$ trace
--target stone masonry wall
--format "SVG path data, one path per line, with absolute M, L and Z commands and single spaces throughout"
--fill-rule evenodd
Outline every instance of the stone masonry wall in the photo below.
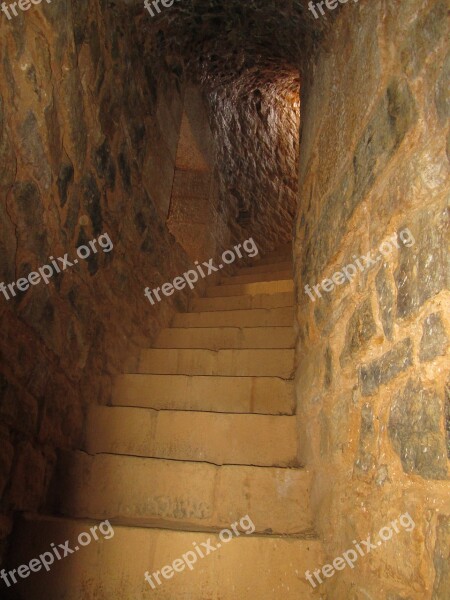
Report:
M 376 541 L 379 530 L 407 511 L 417 526 L 410 532 L 403 530 L 359 560 L 353 569 L 338 570 L 318 587 L 332 599 L 443 600 L 450 595 L 449 549 L 450 545 L 449 426 L 450 380 L 449 199 L 449 59 L 447 47 L 447 4 L 440 0 L 387 1 L 347 3 L 334 23 L 322 52 L 302 69 L 302 126 L 300 146 L 300 195 L 295 244 L 298 309 L 297 379 L 299 432 L 302 448 L 299 459 L 315 472 L 313 496 L 318 530 L 324 541 L 328 564 L 369 535 Z M 407 227 L 416 242 L 396 245 L 391 237 Z M 350 283 L 337 275 L 336 281 L 325 281 L 351 263 L 356 267 Z M 303 288 L 323 283 L 322 297 L 312 300 Z M 360 270 L 355 261 L 368 253 L 375 259 L 371 267 Z M 391 239 L 391 247 L 381 244 Z
M 0 345 L 0 540 L 2 553 L 14 511 L 34 511 L 42 507 L 59 449 L 78 446 L 87 404 L 108 402 L 113 378 L 168 321 L 175 308 L 184 310 L 190 293 L 180 292 L 153 308 L 143 294 L 144 286 L 156 287 L 189 269 L 193 263 L 165 228 L 164 210 L 170 199 L 183 100 L 182 67 L 156 60 L 144 63 L 135 41 L 138 37 L 132 20 L 121 17 L 106 2 L 94 0 L 60 0 L 32 7 L 9 22 L 3 14 L 0 23 L 0 282 L 10 283 L 49 263 L 49 257 L 73 257 L 75 248 L 107 232 L 114 245 L 112 252 L 97 254 L 53 278 L 47 286 L 42 282 L 9 301 L 0 293 L 1 340 Z

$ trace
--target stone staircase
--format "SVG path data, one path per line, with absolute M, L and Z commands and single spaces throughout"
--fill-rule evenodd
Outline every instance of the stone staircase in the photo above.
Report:
M 85 451 L 66 454 L 61 464 L 63 494 L 59 498 L 61 518 L 26 516 L 16 530 L 15 549 L 10 565 L 18 566 L 48 550 L 52 542 L 76 541 L 78 535 L 106 518 L 114 525 L 114 537 L 93 542 L 68 557 L 53 564 L 50 573 L 33 573 L 15 586 L 24 600 L 142 600 L 149 597 L 164 600 L 266 600 L 319 598 L 303 575 L 321 565 L 321 547 L 315 538 L 309 503 L 311 475 L 297 464 L 297 437 L 292 380 L 294 353 L 292 264 L 284 251 L 263 259 L 208 289 L 205 297 L 192 299 L 190 312 L 176 315 L 170 328 L 162 331 L 154 347 L 141 352 L 137 372 L 118 377 L 110 406 L 91 408 L 87 421 Z M 208 539 L 218 549 L 196 562 L 193 569 L 174 573 L 153 589 L 144 579 L 144 573 L 159 571 Z M 256 529 L 250 536 L 243 531 L 225 544 L 217 537 L 221 529 L 230 528 L 248 514 Z

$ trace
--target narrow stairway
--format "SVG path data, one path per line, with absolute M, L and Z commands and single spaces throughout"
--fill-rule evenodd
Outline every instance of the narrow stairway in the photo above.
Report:
M 310 475 L 297 463 L 297 435 L 292 376 L 294 365 L 294 307 L 292 265 L 286 251 L 280 251 L 207 289 L 206 297 L 193 299 L 188 313 L 176 314 L 171 327 L 162 331 L 153 349 L 142 350 L 137 372 L 118 377 L 110 406 L 92 408 L 88 416 L 85 451 L 65 455 L 62 466 L 64 495 L 59 498 L 61 518 L 27 515 L 16 531 L 16 547 L 28 549 L 12 558 L 17 567 L 49 549 L 51 543 L 70 541 L 73 549 L 79 534 L 108 518 L 116 531 L 110 540 L 102 537 L 52 565 L 50 572 L 33 573 L 16 585 L 24 600 L 136 600 L 147 598 L 170 600 L 266 600 L 318 598 L 303 574 L 321 565 L 320 546 L 314 535 L 310 507 Z M 160 571 L 189 552 L 198 555 L 191 567 Z M 232 533 L 217 537 L 222 528 Z M 143 577 L 148 572 L 151 583 Z

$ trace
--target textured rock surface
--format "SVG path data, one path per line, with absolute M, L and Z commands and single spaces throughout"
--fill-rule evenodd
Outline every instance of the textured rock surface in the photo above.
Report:
M 123 371 L 124 360 L 146 344 L 169 319 L 175 307 L 184 308 L 187 296 L 184 291 L 152 310 L 143 293 L 144 286 L 155 287 L 189 268 L 192 262 L 165 227 L 157 202 L 166 183 L 159 173 L 152 177 L 143 167 L 159 156 L 169 174 L 178 141 L 169 136 L 167 120 L 176 128 L 181 118 L 183 79 L 162 61 L 152 61 L 153 76 L 136 46 L 137 31 L 132 19 L 119 24 L 109 4 L 93 0 L 46 2 L 8 22 L 3 13 L 0 22 L 0 244 L 0 282 L 10 283 L 49 262 L 49 257 L 72 256 L 76 247 L 107 231 L 115 248 L 108 254 L 101 252 L 54 277 L 47 287 L 43 282 L 13 299 L 0 298 L 0 402 L 2 453 L 0 472 L 1 514 L 9 515 L 12 510 L 34 510 L 43 505 L 55 459 L 55 448 L 75 447 L 80 443 L 85 405 L 107 402 L 114 374 Z M 2 521 L 0 538 L 10 530 Z
M 415 472 L 428 479 L 445 479 L 447 475 L 447 457 L 444 431 L 442 426 L 444 413 L 443 404 L 433 390 L 424 389 L 421 383 L 410 380 L 405 388 L 392 404 L 389 420 L 388 431 L 394 447 L 401 459 L 405 472 Z
M 439 313 L 433 313 L 426 318 L 423 324 L 423 332 L 420 344 L 420 352 L 419 357 L 422 362 L 430 361 L 439 356 L 445 355 L 449 342 L 448 337 L 445 330 L 445 326 Z
M 437 539 L 434 557 L 434 565 L 436 573 L 436 577 L 433 590 L 433 599 L 439 600 L 446 597 L 450 588 L 450 517 L 442 515 L 438 518 L 437 531 Z
M 316 523 L 325 542 L 328 563 L 352 546 L 352 540 L 374 539 L 381 528 L 408 511 L 416 524 L 413 532 L 402 531 L 351 569 L 342 570 L 320 588 L 334 599 L 440 600 L 449 596 L 448 563 L 448 521 L 450 513 L 449 466 L 449 374 L 448 317 L 450 313 L 448 232 L 449 222 L 448 103 L 442 88 L 448 77 L 446 33 L 446 2 L 413 0 L 405 2 L 348 3 L 326 37 L 326 49 L 309 61 L 302 80 L 299 207 L 295 246 L 299 335 L 297 345 L 298 365 L 296 379 L 300 461 L 314 468 L 316 477 L 313 489 Z M 312 302 L 304 290 L 305 284 L 315 285 L 369 253 L 376 261 L 347 282 Z M 400 232 L 407 227 L 412 235 L 401 244 Z M 382 257 L 380 248 L 390 240 L 391 251 Z M 330 356 L 334 369 L 330 377 Z

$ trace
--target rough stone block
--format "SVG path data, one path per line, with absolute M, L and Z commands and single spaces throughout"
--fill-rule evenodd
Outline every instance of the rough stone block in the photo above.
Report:
M 380 386 L 385 384 L 394 378 L 413 364 L 412 347 L 411 339 L 407 338 L 394 346 L 392 350 L 388 352 L 381 357 L 365 365 L 362 365 L 360 369 L 360 383 L 363 396 L 367 396 L 375 394 L 378 390 Z
M 450 87 L 450 54 L 448 54 L 445 59 L 441 74 L 436 84 L 436 105 L 439 121 L 443 126 L 450 117 L 450 97 L 448 91 Z
M 445 326 L 439 313 L 433 313 L 426 318 L 423 324 L 423 331 L 421 340 L 419 357 L 421 362 L 431 361 L 438 356 L 444 356 L 449 343 L 449 340 L 445 330 Z
M 445 479 L 447 475 L 447 459 L 443 426 L 443 404 L 434 390 L 424 388 L 420 381 L 409 380 L 404 390 L 395 399 L 391 408 L 388 427 L 388 432 L 394 448 L 401 458 L 403 468 L 406 473 L 416 473 L 427 479 Z
M 450 515 L 439 515 L 437 520 L 436 537 L 436 543 L 434 555 L 435 580 L 433 590 L 432 600 L 444 600 L 449 597 L 450 587 Z
M 30 110 L 20 127 L 20 132 L 22 151 L 26 163 L 31 165 L 31 170 L 35 178 L 41 182 L 43 187 L 47 190 L 49 189 L 51 180 L 51 171 L 40 133 L 38 121 L 35 114 Z
M 2 498 L 5 487 L 9 479 L 13 459 L 14 455 L 14 449 L 8 438 L 1 434 L 0 435 L 0 443 L 1 447 L 0 460 L 0 498 Z
M 401 58 L 403 67 L 408 75 L 413 77 L 417 76 L 424 66 L 425 62 L 448 32 L 446 24 L 448 6 L 445 0 L 435 3 L 431 10 L 421 17 L 417 19 L 412 27 L 401 51 Z
M 12 509 L 24 511 L 36 511 L 44 499 L 44 494 L 46 479 L 46 460 L 42 453 L 29 443 L 24 443 L 17 448 L 17 459 L 12 480 L 11 489 L 9 495 L 9 502 Z
M 414 237 L 415 244 L 410 246 L 401 245 L 399 251 L 399 264 L 395 274 L 397 290 L 397 317 L 404 318 L 414 313 L 429 299 L 444 289 L 450 289 L 450 256 L 448 252 L 449 226 L 449 217 L 448 208 L 444 206 L 436 208 L 426 208 L 418 213 L 407 225 Z
M 0 188 L 9 188 L 14 182 L 16 170 L 16 159 L 6 129 L 6 125 L 4 117 L 4 106 L 2 97 L 0 94 Z
M 390 82 L 385 95 L 380 102 L 371 121 L 366 128 L 356 149 L 353 161 L 355 174 L 354 205 L 358 204 L 366 195 L 373 185 L 377 177 L 386 166 L 400 145 L 408 131 L 417 120 L 417 111 L 411 92 L 406 82 L 395 79 Z
M 348 323 L 344 348 L 340 357 L 341 366 L 344 366 L 353 356 L 359 352 L 376 333 L 376 325 L 374 320 L 370 296 L 355 310 Z
M 375 437 L 374 416 L 372 407 L 367 403 L 363 405 L 361 412 L 361 419 L 360 436 L 358 456 L 355 461 L 355 470 L 362 472 L 368 472 L 374 467 L 375 463 L 374 451 Z
M 391 341 L 393 332 L 395 300 L 393 287 L 389 275 L 389 271 L 387 265 L 383 264 L 376 277 L 375 281 L 380 312 L 384 333 L 387 339 Z
M 325 365 L 324 384 L 326 389 L 330 388 L 333 380 L 333 358 L 331 349 L 328 345 L 325 352 L 324 361 Z
M 8 381 L 4 375 L 0 373 L 0 414 L 1 422 L 9 427 L 15 432 L 32 436 L 36 433 L 36 429 L 38 417 L 38 404 L 35 398 L 17 384 Z
M 447 455 L 450 459 L 450 377 L 447 381 L 445 388 L 445 422 L 447 442 Z

